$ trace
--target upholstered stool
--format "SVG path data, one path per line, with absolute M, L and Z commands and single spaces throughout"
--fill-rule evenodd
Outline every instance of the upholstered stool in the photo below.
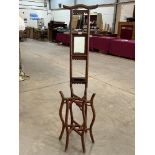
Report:
M 81 137 L 82 147 L 84 153 L 86 149 L 85 148 L 84 134 L 89 130 L 91 139 L 94 144 L 94 138 L 92 133 L 92 129 L 95 119 L 95 110 L 93 105 L 93 101 L 95 96 L 95 94 L 93 94 L 90 100 L 86 100 L 86 99 L 75 96 L 67 98 L 66 99 L 61 91 L 60 90 L 60 94 L 62 99 L 59 111 L 60 118 L 62 122 L 62 128 L 61 133 L 59 137 L 59 139 L 60 141 L 62 137 L 65 129 L 66 129 L 66 140 L 65 151 L 67 150 L 69 142 L 69 136 L 72 131 L 74 131 L 80 135 Z M 74 104 L 79 107 L 82 113 L 82 116 L 83 120 L 82 124 L 80 124 L 74 120 L 72 108 L 73 103 Z M 89 128 L 87 128 L 87 108 L 89 105 L 92 111 L 93 117 L 91 122 Z M 63 116 L 62 112 L 64 104 L 66 104 L 66 108 L 65 117 L 64 119 Z M 69 123 L 69 122 L 69 115 L 70 113 L 71 123 Z

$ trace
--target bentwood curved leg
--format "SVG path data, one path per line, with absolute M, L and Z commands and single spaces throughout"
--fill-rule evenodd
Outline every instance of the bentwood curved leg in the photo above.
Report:
M 60 90 L 60 94 L 62 98 L 62 99 L 59 111 L 59 115 L 62 123 L 62 128 L 59 138 L 60 141 L 62 137 L 64 132 L 65 127 L 65 123 L 62 115 L 62 111 L 64 103 L 64 96 L 62 92 Z
M 86 127 L 86 123 L 85 110 L 85 106 L 86 108 L 85 103 L 84 101 L 82 105 L 82 109 L 83 123 L 82 128 L 81 139 L 83 152 L 85 152 L 86 151 L 85 146 L 85 141 L 84 136 Z
M 92 128 L 95 121 L 96 115 L 94 107 L 93 102 L 95 95 L 94 93 L 91 98 L 90 103 L 93 115 L 93 116 L 90 126 L 90 136 L 93 143 L 94 143 L 94 139 L 92 131 Z
M 85 124 L 86 122 L 85 126 L 87 129 L 87 103 L 85 106 Z M 87 133 L 87 130 L 84 131 Z
M 66 101 L 66 113 L 65 120 L 66 134 L 66 139 L 65 152 L 67 150 L 69 141 L 69 132 L 68 123 L 68 119 L 70 104 L 69 106 L 70 102 L 71 101 Z
M 62 128 L 59 138 L 60 141 L 62 137 L 64 132 L 65 126 L 65 125 L 62 115 L 62 111 L 64 103 L 62 100 L 60 107 L 59 114 L 59 115 L 62 122 Z
M 82 133 L 81 137 L 82 147 L 84 154 L 86 150 L 85 149 L 85 144 L 84 137 L 84 133 Z
M 74 120 L 73 116 L 72 103 L 70 105 L 70 111 L 71 123 L 71 127 L 73 124 L 73 120 Z

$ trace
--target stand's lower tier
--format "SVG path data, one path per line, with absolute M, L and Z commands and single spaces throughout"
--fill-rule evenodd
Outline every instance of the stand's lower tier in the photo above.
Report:
M 65 129 L 66 131 L 66 140 L 65 151 L 67 150 L 69 142 L 69 136 L 72 131 L 74 131 L 80 135 L 81 137 L 82 147 L 84 153 L 86 149 L 85 148 L 84 134 L 88 131 L 90 132 L 90 136 L 93 143 L 94 143 L 94 138 L 92 133 L 92 129 L 95 119 L 95 110 L 93 105 L 93 101 L 95 96 L 95 94 L 93 94 L 90 100 L 87 100 L 83 98 L 77 97 L 73 97 L 65 98 L 62 92 L 60 90 L 60 94 L 62 99 L 59 111 L 60 118 L 62 122 L 62 129 L 59 138 L 60 141 L 63 135 Z M 72 106 L 74 104 L 79 107 L 82 113 L 83 122 L 84 123 L 80 124 L 74 120 Z M 87 128 L 87 108 L 90 107 L 92 111 L 93 116 L 89 128 Z M 66 107 L 65 118 L 63 118 L 62 112 L 64 104 L 66 105 Z M 70 114 L 71 121 L 69 124 L 69 115 Z

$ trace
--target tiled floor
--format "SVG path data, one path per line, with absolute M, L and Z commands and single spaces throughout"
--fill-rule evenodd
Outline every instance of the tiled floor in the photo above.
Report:
M 21 49 L 24 72 L 31 77 L 30 79 L 20 82 L 20 155 L 82 155 L 82 148 L 80 138 L 75 132 L 71 134 L 69 146 L 67 152 L 64 152 L 65 140 L 65 135 L 60 142 L 58 139 L 61 128 L 61 122 L 58 113 L 61 99 L 59 94 L 59 90 L 62 90 L 66 96 L 69 95 L 69 49 L 68 47 L 46 42 L 42 42 L 28 39 L 27 41 L 21 43 Z M 96 53 L 90 52 L 89 77 L 89 82 L 88 91 L 89 97 L 93 92 L 97 93 L 94 103 L 97 115 L 93 130 L 95 141 L 95 145 L 90 142 L 89 132 L 86 136 L 86 155 L 134 155 L 134 98 L 134 61 L 122 58 Z M 75 74 L 79 74 L 82 75 L 82 66 L 76 62 L 75 67 Z M 79 110 L 74 107 L 75 116 L 80 116 Z M 81 94 L 82 90 L 78 87 L 77 93 Z M 89 119 L 91 118 L 91 114 L 89 114 Z

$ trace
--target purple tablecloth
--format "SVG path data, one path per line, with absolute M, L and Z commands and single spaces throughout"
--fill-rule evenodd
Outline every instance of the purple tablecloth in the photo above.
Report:
M 101 36 L 103 37 L 99 36 L 93 36 L 91 37 L 90 38 L 90 49 L 96 49 L 102 52 L 102 53 L 106 53 L 106 55 L 109 51 L 111 42 L 112 39 L 113 41 L 114 37 L 110 37 L 104 36 L 105 37 Z
M 92 50 L 93 51 L 94 46 L 93 42 L 94 38 L 93 37 L 89 37 L 89 50 Z
M 135 41 L 133 40 L 117 39 L 113 39 L 112 41 L 111 39 L 111 43 L 109 52 L 110 54 L 118 56 L 127 58 L 131 59 L 135 59 Z
M 62 33 L 57 33 L 56 38 L 56 42 L 61 42 L 62 41 L 62 37 L 63 37 Z
M 56 40 L 56 42 L 61 42 L 66 45 L 70 45 L 70 35 L 68 34 L 61 33 L 57 33 Z
M 89 38 L 89 49 L 92 50 L 96 49 L 102 52 L 102 53 L 114 55 L 131 59 L 135 59 L 135 41 L 133 40 L 119 39 L 119 38 L 103 36 L 93 36 Z M 70 45 L 70 34 L 58 33 L 56 37 L 56 41 L 59 42 L 61 42 L 66 45 Z

